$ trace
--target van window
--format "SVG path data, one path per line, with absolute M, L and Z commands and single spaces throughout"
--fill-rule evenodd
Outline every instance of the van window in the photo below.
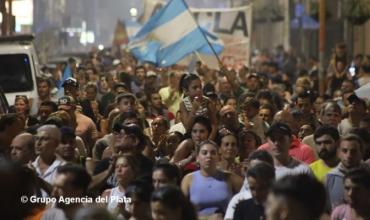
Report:
M 0 112 L 1 116 L 3 114 L 5 114 L 9 112 L 9 106 L 5 95 L 2 89 L 1 88 L 0 86 Z
M 33 90 L 33 86 L 32 73 L 30 67 L 30 62 L 29 58 L 27 54 L 2 54 L 0 57 L 0 85 L 2 89 L 5 93 L 20 92 L 24 92 L 28 91 Z

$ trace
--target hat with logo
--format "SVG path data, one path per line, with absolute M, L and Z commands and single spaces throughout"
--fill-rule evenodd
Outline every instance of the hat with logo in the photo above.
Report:
M 76 104 L 76 102 L 74 98 L 70 96 L 64 96 L 60 98 L 59 97 L 58 104 L 59 105 L 66 105 L 75 106 Z

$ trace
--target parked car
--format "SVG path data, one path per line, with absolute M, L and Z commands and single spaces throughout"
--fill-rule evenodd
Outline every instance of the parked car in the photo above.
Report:
M 0 86 L 6 97 L 7 101 L 10 105 L 14 104 L 15 96 L 18 95 L 26 95 L 30 99 L 37 97 L 37 92 L 36 77 L 40 75 L 40 70 L 37 55 L 33 43 L 34 35 L 20 35 L 18 36 L 12 36 L 0 37 Z

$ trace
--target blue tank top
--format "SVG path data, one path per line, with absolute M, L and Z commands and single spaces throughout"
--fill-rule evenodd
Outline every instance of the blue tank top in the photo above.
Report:
M 198 214 L 201 215 L 208 215 L 221 212 L 225 214 L 227 206 L 232 197 L 232 193 L 226 181 L 226 174 L 220 171 L 213 177 L 204 177 L 199 171 L 195 171 L 193 174 L 191 186 L 189 190 L 190 198 L 191 202 L 196 206 Z

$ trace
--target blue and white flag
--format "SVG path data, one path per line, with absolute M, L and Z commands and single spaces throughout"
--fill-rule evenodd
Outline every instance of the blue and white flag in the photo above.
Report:
M 171 0 L 168 4 L 159 10 L 142 28 L 136 35 L 130 45 L 131 50 L 133 54 L 138 60 L 150 62 L 163 67 L 175 64 L 186 56 L 198 50 L 205 53 L 212 52 L 201 30 L 195 21 L 183 0 Z
M 67 78 L 72 77 L 72 70 L 70 64 L 67 64 L 67 65 L 64 70 L 63 72 L 62 79 L 57 81 L 56 84 L 56 86 L 59 90 L 62 86 L 62 85 Z
M 210 43 L 211 44 L 212 48 L 208 45 L 210 44 L 205 44 L 205 45 L 196 51 L 202 54 L 214 55 L 213 54 L 212 47 L 215 52 L 216 54 L 220 54 L 223 50 L 224 49 L 224 45 L 221 39 L 220 39 L 213 33 L 211 33 L 206 30 L 202 28 L 202 30 L 205 35 Z

